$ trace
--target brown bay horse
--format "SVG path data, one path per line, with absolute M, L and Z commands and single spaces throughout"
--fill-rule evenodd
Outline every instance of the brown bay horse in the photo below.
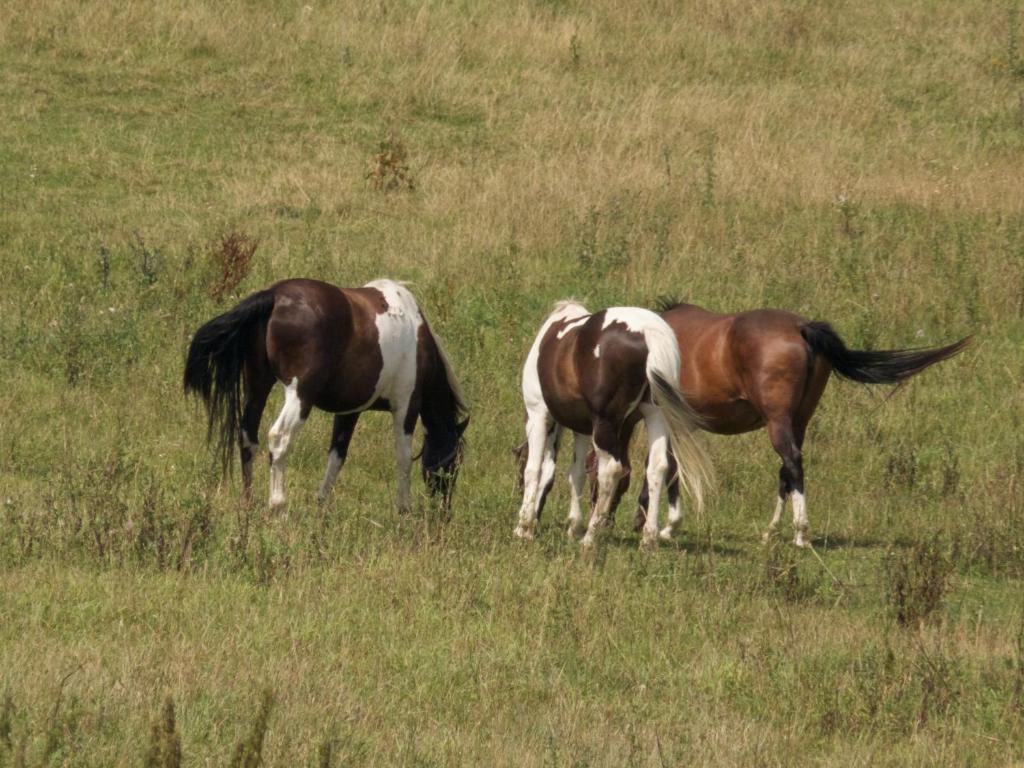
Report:
M 827 323 L 810 321 L 786 311 L 767 309 L 719 315 L 692 304 L 681 303 L 662 307 L 662 317 L 673 330 L 681 353 L 680 388 L 700 420 L 701 429 L 717 434 L 738 434 L 766 427 L 771 444 L 782 460 L 776 504 L 766 539 L 778 528 L 787 500 L 792 497 L 795 545 L 809 547 L 802 451 L 807 427 L 831 374 L 857 382 L 869 384 L 897 384 L 961 351 L 970 342 L 970 337 L 940 348 L 862 351 L 848 349 L 838 334 Z M 666 539 L 681 518 L 678 485 L 670 481 L 667 491 L 669 503 L 669 526 L 661 532 Z M 648 523 L 648 508 L 657 519 L 655 497 L 644 487 L 636 520 L 638 529 Z
M 237 306 L 200 327 L 188 348 L 183 388 L 204 400 L 208 416 L 208 440 L 215 441 L 225 467 L 236 443 L 240 451 L 244 499 L 251 499 L 253 447 L 257 444 L 262 412 L 274 383 L 281 382 L 285 389 L 285 403 L 268 436 L 271 469 L 270 506 L 284 504 L 284 472 L 290 448 L 313 407 L 335 414 L 327 469 L 317 497 L 325 501 L 344 462 L 360 411 L 385 410 L 393 414 L 400 511 L 409 511 L 412 437 L 417 420 L 422 420 L 425 430 L 421 472 L 432 496 L 440 494 L 443 510 L 448 514 L 468 418 L 466 404 L 449 361 L 411 293 L 401 283 L 378 279 L 361 288 L 345 289 L 312 279 L 283 280 L 242 300 Z
M 652 311 L 629 307 L 611 308 L 592 314 L 576 302 L 560 302 L 543 325 L 529 353 L 523 371 L 522 389 L 526 411 L 526 445 L 523 468 L 523 498 L 515 533 L 520 538 L 533 539 L 544 502 L 553 483 L 558 446 L 563 428 L 573 431 L 573 450 L 569 536 L 575 538 L 583 531 L 581 504 L 588 454 L 592 445 L 596 455 L 596 492 L 593 510 L 582 545 L 593 546 L 628 477 L 628 445 L 636 423 L 642 418 L 647 426 L 649 455 L 646 475 L 651 503 L 656 505 L 674 455 L 678 461 L 680 476 L 700 507 L 709 463 L 693 436 L 697 420 L 678 388 L 680 365 L 679 347 L 671 328 Z M 653 515 L 642 536 L 641 547 L 657 546 L 657 518 Z

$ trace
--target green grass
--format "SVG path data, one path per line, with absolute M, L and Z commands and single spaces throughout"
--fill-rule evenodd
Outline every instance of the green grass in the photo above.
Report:
M 1021 381 L 1024 373 L 1024 131 L 1020 14 L 1016 4 L 716 2 L 689 5 L 552 2 L 443 4 L 163 3 L 156 7 L 55 1 L 0 9 L 0 709 L 0 765 L 140 765 L 170 695 L 185 765 L 226 764 L 256 727 L 264 691 L 273 697 L 261 753 L 266 765 L 361 764 L 443 765 L 904 764 L 1001 765 L 1022 760 L 1024 515 Z M 764 433 L 708 440 L 720 483 L 704 519 L 687 516 L 680 540 L 645 558 L 631 529 L 631 499 L 599 556 L 585 559 L 562 535 L 569 497 L 561 473 L 534 544 L 511 538 L 518 501 L 511 449 L 521 438 L 518 368 L 552 301 L 572 295 L 595 307 L 679 296 L 718 310 L 774 305 L 832 322 L 852 347 L 928 346 L 975 333 L 971 349 L 893 393 L 833 381 L 811 426 L 805 453 L 814 553 L 759 543 L 772 509 L 778 466 Z M 331 503 L 315 506 L 331 419 L 317 413 L 301 434 L 287 476 L 290 504 L 282 515 L 238 505 L 238 476 L 221 480 L 204 445 L 204 417 L 179 391 L 184 349 L 197 326 L 250 292 L 289 275 L 355 286 L 384 275 L 408 281 L 452 356 L 474 410 L 452 523 L 396 515 L 389 418 L 364 416 Z M 232 230 L 259 240 L 251 271 L 229 296 L 216 301 L 217 245 Z M 404 145 L 415 189 L 382 193 L 368 177 L 383 141 Z M 894 586 L 926 617 L 901 626 Z M 257 494 L 267 492 L 266 462 L 256 462 Z M 923 594 L 945 584 L 930 614 Z M 264 431 L 281 403 L 277 392 L 265 414 Z

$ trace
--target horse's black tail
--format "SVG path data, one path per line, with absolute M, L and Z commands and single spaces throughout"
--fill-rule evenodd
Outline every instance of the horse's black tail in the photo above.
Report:
M 861 383 L 876 384 L 894 384 L 899 383 L 933 365 L 954 356 L 969 344 L 971 337 L 966 337 L 952 344 L 937 348 L 861 351 L 848 349 L 842 339 L 826 322 L 809 322 L 801 327 L 801 334 L 812 351 L 823 356 L 839 376 Z
M 206 406 L 208 421 L 207 441 L 216 441 L 216 451 L 224 467 L 228 468 L 233 447 L 238 438 L 241 419 L 241 385 L 242 371 L 252 337 L 252 332 L 267 320 L 274 306 L 274 292 L 268 289 L 249 296 L 229 311 L 212 319 L 197 330 L 188 349 L 183 380 L 184 390 L 201 398 Z

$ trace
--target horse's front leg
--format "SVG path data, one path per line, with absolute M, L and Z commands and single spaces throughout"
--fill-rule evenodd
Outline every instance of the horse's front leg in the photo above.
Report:
M 411 486 L 412 444 L 415 425 L 418 415 L 407 405 L 394 410 L 393 430 L 395 442 L 397 485 L 397 504 L 399 513 L 404 514 L 411 511 Z
M 318 492 L 318 501 L 325 502 L 329 496 L 336 477 L 345 462 L 350 442 L 360 414 L 356 413 L 335 415 L 331 443 L 325 475 Z

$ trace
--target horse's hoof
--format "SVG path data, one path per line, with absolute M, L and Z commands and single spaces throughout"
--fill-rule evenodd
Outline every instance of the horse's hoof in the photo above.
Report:
M 649 553 L 658 550 L 658 536 L 645 536 L 641 538 L 640 547 L 640 551 Z
M 579 540 L 583 532 L 582 527 L 570 526 L 567 531 L 567 536 L 570 541 L 574 541 Z
M 673 529 L 669 527 L 665 527 L 660 531 L 658 535 L 661 540 L 666 541 L 671 541 L 674 533 Z
M 534 532 L 531 530 L 522 526 L 517 526 L 514 531 L 514 536 L 523 540 L 534 540 Z
M 793 541 L 795 547 L 803 549 L 811 549 L 812 547 L 811 542 L 799 537 Z
M 770 542 L 777 534 L 777 530 L 773 528 L 770 528 L 764 532 L 761 537 L 761 541 L 766 544 Z
M 583 550 L 588 551 L 593 549 L 595 545 L 595 538 L 588 533 L 588 534 L 584 536 L 580 543 Z

